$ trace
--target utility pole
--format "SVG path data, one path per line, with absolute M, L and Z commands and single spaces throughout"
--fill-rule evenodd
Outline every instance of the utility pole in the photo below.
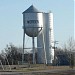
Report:
M 58 44 L 58 41 L 53 41 L 54 45 L 54 47 L 52 47 L 54 50 L 54 65 L 56 65 L 56 60 L 55 55 L 56 57 L 56 52 L 55 51 L 57 47 L 56 48 L 56 44 Z

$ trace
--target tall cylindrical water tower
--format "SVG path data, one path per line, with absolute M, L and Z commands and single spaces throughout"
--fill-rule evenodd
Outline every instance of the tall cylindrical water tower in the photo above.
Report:
M 54 59 L 54 51 L 53 46 L 54 48 L 54 42 L 53 44 L 54 39 L 53 26 L 53 13 L 51 12 L 47 13 L 45 13 L 43 14 L 44 26 L 44 34 L 45 40 L 44 38 L 45 43 L 45 47 L 47 60 L 47 64 L 52 64 L 52 63 Z
M 38 11 L 32 4 L 28 9 L 23 12 L 23 27 L 24 31 L 23 44 L 23 54 L 24 52 L 24 45 L 25 37 L 25 33 L 30 37 L 32 37 L 33 39 L 33 65 L 35 62 L 35 49 L 34 51 L 35 48 L 34 41 L 34 37 L 37 37 L 39 33 L 42 29 L 43 25 L 43 16 L 42 12 Z M 22 56 L 22 63 L 24 59 L 24 53 Z
M 53 13 L 51 12 L 47 13 L 43 13 L 43 29 L 39 35 L 38 34 L 37 41 L 37 47 L 39 47 L 43 46 L 43 36 L 41 35 L 44 35 L 44 40 L 45 46 L 44 44 L 45 48 L 45 50 L 46 54 L 45 52 L 46 58 L 46 64 L 52 64 L 52 63 L 54 59 L 54 51 L 53 46 L 54 48 L 54 42 L 53 44 L 54 39 L 53 26 Z M 45 51 L 42 49 L 38 49 L 37 52 L 38 50 L 37 55 L 37 59 L 38 57 L 37 62 L 40 63 L 44 63 L 44 56 L 43 58 L 44 54 L 43 52 Z

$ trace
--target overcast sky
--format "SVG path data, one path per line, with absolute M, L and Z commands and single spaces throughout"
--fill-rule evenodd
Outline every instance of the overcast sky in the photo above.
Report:
M 6 44 L 12 43 L 17 46 L 22 46 L 23 31 L 22 27 L 23 25 L 22 12 L 24 11 L 33 4 L 36 8 L 44 12 L 49 12 L 51 10 L 53 12 L 54 16 L 54 32 L 55 40 L 59 41 L 59 43 L 60 45 L 66 42 L 70 37 L 74 37 L 74 0 L 0 0 L 0 50 L 4 49 L 6 46 Z M 31 41 L 27 42 L 29 43 L 25 43 L 28 45 L 32 45 L 29 42 Z

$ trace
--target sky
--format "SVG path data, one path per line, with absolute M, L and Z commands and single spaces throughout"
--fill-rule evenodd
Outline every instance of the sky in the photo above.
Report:
M 74 4 L 74 0 L 0 0 L 0 51 L 4 49 L 5 48 L 7 44 L 11 43 L 14 44 L 14 45 L 20 47 L 18 46 L 22 46 L 23 40 L 22 42 L 23 38 L 23 28 L 22 30 L 23 22 L 23 17 L 22 12 L 24 11 L 33 4 L 36 8 L 44 12 L 49 12 L 51 10 L 53 12 L 54 16 L 54 37 L 56 41 L 59 41 L 59 45 L 61 45 L 67 41 L 70 37 L 74 37 L 73 38 L 75 37 L 74 32 L 75 32 L 74 29 L 75 28 L 74 23 L 74 8 L 75 10 L 74 6 L 75 8 Z M 26 45 L 31 45 L 29 40 L 30 39 L 26 37 L 26 43 L 27 41 Z

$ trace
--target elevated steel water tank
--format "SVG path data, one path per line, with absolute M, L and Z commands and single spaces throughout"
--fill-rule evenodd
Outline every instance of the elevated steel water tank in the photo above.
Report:
M 32 4 L 28 9 L 23 12 L 23 27 L 26 34 L 31 37 L 36 37 L 40 31 L 43 26 L 43 16 L 42 12 L 38 11 Z

